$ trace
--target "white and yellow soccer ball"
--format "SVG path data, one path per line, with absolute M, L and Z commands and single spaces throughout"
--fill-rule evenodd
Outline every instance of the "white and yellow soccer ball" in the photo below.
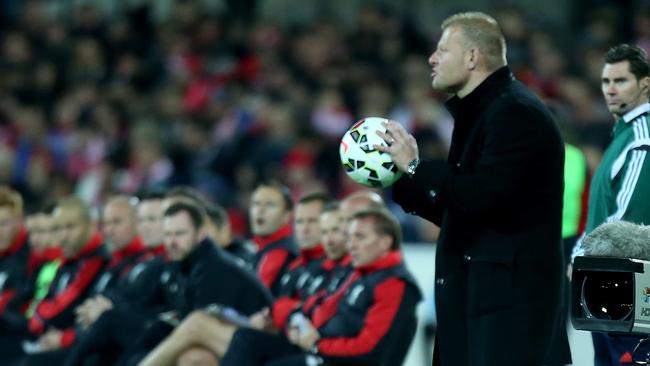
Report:
M 386 128 L 382 126 L 382 122 L 387 122 L 387 119 L 378 117 L 367 117 L 355 123 L 342 137 L 339 150 L 342 166 L 349 177 L 356 182 L 366 186 L 375 188 L 380 187 L 387 187 L 391 185 L 401 177 L 402 173 L 393 162 L 392 157 L 388 154 L 375 149 L 373 145 L 387 145 L 385 141 L 377 135 L 376 131 L 386 132 Z

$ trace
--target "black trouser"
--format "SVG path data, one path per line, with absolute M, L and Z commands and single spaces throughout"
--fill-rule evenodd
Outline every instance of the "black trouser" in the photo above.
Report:
M 318 364 L 319 365 L 326 365 L 316 356 L 303 352 L 301 349 L 289 342 L 285 336 L 281 334 L 271 334 L 247 328 L 240 328 L 234 335 L 229 346 L 228 350 L 220 362 L 220 366 L 256 366 L 260 365 L 271 366 L 301 366 Z M 308 363 L 310 358 L 314 360 Z
M 70 352 L 70 348 L 53 351 L 42 352 L 29 355 L 24 358 L 20 364 L 20 366 L 45 366 L 62 365 L 65 361 Z
M 118 310 L 112 309 L 103 313 L 84 335 L 76 341 L 65 364 L 67 366 L 95 366 L 112 365 L 119 356 L 125 352 L 144 331 L 146 327 L 147 318 L 138 313 L 126 310 Z

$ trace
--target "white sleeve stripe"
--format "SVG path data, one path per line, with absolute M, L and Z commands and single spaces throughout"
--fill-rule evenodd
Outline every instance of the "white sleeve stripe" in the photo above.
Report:
M 636 185 L 641 173 L 646 154 L 646 151 L 636 150 L 632 152 L 632 157 L 622 185 L 621 189 L 617 195 L 616 201 L 618 208 L 607 220 L 607 222 L 621 219 L 626 211 L 635 189 Z M 635 139 L 641 139 L 649 137 L 645 115 L 643 118 L 640 118 L 635 121 L 633 126 L 634 130 Z
M 637 182 L 641 172 L 645 156 L 645 152 L 637 151 L 633 151 L 631 160 L 629 164 L 629 169 L 625 176 L 623 185 L 617 196 L 616 200 L 618 208 L 614 215 L 613 215 L 607 220 L 610 221 L 620 219 L 626 211 L 632 196 Z

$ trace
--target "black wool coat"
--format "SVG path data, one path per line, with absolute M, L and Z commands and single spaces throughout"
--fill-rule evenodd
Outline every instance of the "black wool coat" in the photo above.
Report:
M 468 95 L 461 99 L 454 97 L 446 103 L 454 119 L 454 128 L 448 161 L 422 161 L 413 177 L 404 176 L 394 185 L 393 196 L 405 211 L 424 217 L 441 227 L 441 235 L 437 244 L 435 291 L 438 325 L 433 363 L 445 366 L 537 365 L 549 362 L 566 363 L 570 357 L 564 324 L 560 324 L 563 266 L 561 242 L 564 148 L 559 132 L 546 106 L 522 84 L 515 79 L 507 66 L 493 73 Z

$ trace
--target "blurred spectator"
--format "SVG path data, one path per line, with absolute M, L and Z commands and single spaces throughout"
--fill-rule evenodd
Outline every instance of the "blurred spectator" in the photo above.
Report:
M 371 115 L 395 118 L 420 138 L 434 141 L 424 155 L 445 159 L 452 123 L 440 106 L 447 97 L 431 93 L 428 65 L 421 61 L 431 50 L 436 34 L 428 34 L 417 13 L 429 8 L 412 5 L 398 6 L 379 1 L 324 4 L 313 2 L 292 6 L 292 14 L 286 14 L 287 1 L 193 1 L 169 0 L 152 2 L 70 2 L 32 1 L 3 3 L 0 50 L 0 182 L 12 184 L 25 196 L 26 206 L 75 191 L 96 207 L 113 191 L 132 193 L 140 189 L 186 183 L 202 189 L 232 212 L 243 212 L 254 185 L 266 178 L 281 179 L 299 193 L 323 185 L 338 196 L 360 188 L 341 172 L 338 154 L 338 139 L 353 122 Z M 606 111 L 597 103 L 602 53 L 614 42 L 634 40 L 643 47 L 650 48 L 650 13 L 646 7 L 635 9 L 632 2 L 599 1 L 587 7 L 576 4 L 556 5 L 572 13 L 570 25 L 547 14 L 533 13 L 523 4 L 494 8 L 509 43 L 508 58 L 518 77 L 539 92 L 542 97 L 565 108 L 577 132 L 576 144 L 585 151 L 591 166 L 596 165 L 609 135 Z M 563 31 L 571 29 L 575 37 L 563 37 Z

